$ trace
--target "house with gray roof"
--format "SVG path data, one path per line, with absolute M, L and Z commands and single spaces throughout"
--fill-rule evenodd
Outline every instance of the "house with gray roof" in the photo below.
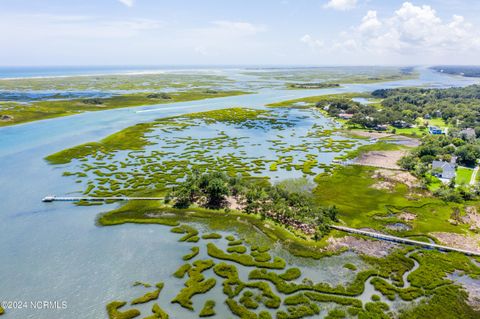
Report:
M 451 163 L 443 161 L 438 161 L 436 160 L 432 162 L 432 167 L 433 175 L 439 178 L 440 179 L 444 182 L 448 182 L 454 178 L 456 177 L 456 168 L 454 163 Z
M 475 140 L 476 136 L 476 133 L 474 129 L 472 128 L 467 128 L 465 129 L 460 131 L 459 134 L 460 136 L 466 140 Z

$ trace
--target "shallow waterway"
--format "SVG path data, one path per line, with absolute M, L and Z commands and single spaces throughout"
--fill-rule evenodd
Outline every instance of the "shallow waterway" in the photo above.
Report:
M 363 85 L 346 85 L 342 88 L 318 90 L 285 90 L 263 89 L 258 93 L 248 95 L 180 103 L 94 112 L 0 128 L 0 243 L 2 259 L 0 266 L 0 301 L 66 301 L 67 309 L 34 310 L 28 309 L 7 310 L 6 318 L 78 318 L 105 318 L 105 304 L 113 300 L 129 300 L 139 295 L 139 291 L 131 287 L 133 282 L 139 280 L 153 283 L 163 281 L 168 289 L 160 295 L 159 303 L 174 318 L 182 319 L 191 317 L 191 313 L 169 303 L 174 293 L 184 283 L 170 276 L 182 263 L 181 257 L 189 252 L 190 244 L 178 243 L 178 235 L 170 233 L 167 227 L 155 225 L 124 225 L 112 227 L 97 227 L 94 222 L 97 214 L 114 206 L 81 207 L 66 203 L 44 204 L 40 199 L 47 194 L 67 194 L 78 191 L 78 187 L 72 179 L 62 177 L 62 169 L 48 164 L 42 159 L 51 153 L 89 141 L 98 140 L 125 127 L 163 117 L 236 106 L 262 108 L 266 104 L 283 100 L 323 94 L 370 91 L 375 89 L 417 85 L 440 87 L 469 85 L 477 80 L 441 74 L 422 68 L 420 78 L 415 80 Z M 327 258 L 315 265 L 304 266 L 309 278 L 315 281 L 327 280 L 331 272 L 322 270 L 332 266 Z M 225 306 L 218 302 L 216 309 L 220 319 L 230 315 Z M 218 282 L 208 299 L 222 292 Z M 207 297 L 200 296 L 193 300 L 199 304 Z M 238 81 L 246 80 L 244 76 L 238 75 Z M 349 263 L 357 257 L 349 256 Z

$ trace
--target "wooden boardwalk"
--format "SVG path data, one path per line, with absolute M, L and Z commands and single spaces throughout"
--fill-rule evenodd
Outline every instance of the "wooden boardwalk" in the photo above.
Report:
M 430 243 L 423 242 L 406 238 L 399 237 L 363 230 L 341 226 L 334 225 L 330 225 L 330 228 L 345 232 L 371 237 L 377 239 L 398 243 L 418 246 L 429 249 L 436 249 L 442 251 L 446 251 L 457 252 L 473 256 L 480 256 L 480 252 L 466 250 L 457 248 Z M 72 202 L 83 201 L 99 202 L 100 201 L 120 201 L 143 200 L 163 200 L 163 197 L 125 197 L 127 196 L 119 197 L 67 197 L 47 196 L 42 199 L 43 202 L 66 201 Z
M 43 202 L 66 201 L 72 202 L 85 201 L 95 202 L 104 201 L 121 201 L 142 200 L 162 200 L 165 198 L 161 197 L 125 197 L 127 196 L 119 197 L 63 197 L 51 196 L 47 196 L 42 199 Z
M 427 243 L 419 241 L 406 238 L 399 237 L 368 231 L 351 228 L 342 226 L 330 225 L 330 227 L 337 230 L 366 236 L 382 240 L 404 244 L 419 246 L 423 248 L 432 249 L 436 249 L 442 251 L 446 251 L 457 252 L 472 256 L 480 256 L 480 252 L 472 251 L 451 247 L 436 244 L 432 243 Z

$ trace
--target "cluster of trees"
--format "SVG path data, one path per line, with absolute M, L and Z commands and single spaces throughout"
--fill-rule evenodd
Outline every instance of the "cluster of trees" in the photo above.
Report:
M 354 116 L 350 119 L 350 123 L 360 125 L 367 128 L 372 128 L 389 122 L 388 115 L 387 113 L 380 113 L 376 108 L 371 105 L 359 103 L 348 98 L 339 97 L 326 100 L 322 100 L 316 103 L 316 107 L 323 109 L 332 117 L 339 117 L 339 115 L 343 113 L 347 114 L 351 114 Z
M 407 156 L 401 159 L 400 165 L 422 179 L 426 185 L 432 182 L 432 170 L 431 165 L 434 160 L 450 162 L 454 156 L 457 164 L 469 167 L 474 167 L 480 159 L 480 85 L 474 85 L 464 88 L 433 89 L 423 88 L 384 89 L 375 91 L 371 94 L 378 98 L 382 98 L 380 113 L 384 113 L 396 120 L 400 119 L 408 123 L 415 123 L 418 118 L 442 118 L 449 126 L 448 135 L 427 135 L 423 137 L 421 145 Z M 469 200 L 480 195 L 479 187 L 458 186 L 453 179 L 449 184 L 443 185 L 436 191 L 437 195 L 448 201 L 456 201 Z M 470 134 L 465 134 L 466 130 Z
M 328 112 L 329 116 L 337 116 L 341 113 L 347 113 L 354 114 L 359 112 L 363 110 L 364 105 L 358 102 L 354 101 L 349 98 L 337 97 L 339 98 L 333 97 L 330 99 L 323 99 L 316 103 L 316 107 L 323 109 Z M 375 112 L 375 109 L 371 110 Z
M 170 190 L 165 202 L 173 202 L 173 206 L 179 208 L 187 208 L 192 205 L 200 206 L 212 209 L 223 209 L 228 210 L 232 208 L 251 214 L 258 214 L 265 218 L 271 219 L 320 239 L 328 230 L 328 222 L 337 221 L 337 207 L 320 207 L 316 205 L 310 192 L 305 190 L 293 191 L 282 185 L 272 185 L 264 180 L 258 180 L 246 179 L 239 176 L 231 177 L 221 172 L 201 173 L 194 169 L 184 181 Z M 235 203 L 233 208 L 231 203 Z
M 480 66 L 435 66 L 431 68 L 439 72 L 443 72 L 449 74 L 461 75 L 467 77 L 480 77 Z
M 421 145 L 409 156 L 402 159 L 401 165 L 405 168 L 415 172 L 420 176 L 424 176 L 433 160 L 439 160 L 450 161 L 453 156 L 457 157 L 456 163 L 470 167 L 475 166 L 480 157 L 480 85 L 474 85 L 464 88 L 433 89 L 419 88 L 405 88 L 373 91 L 372 96 L 383 98 L 382 107 L 403 114 L 406 120 L 412 121 L 419 117 L 427 118 L 432 116 L 441 118 L 450 125 L 448 136 L 441 135 L 427 136 L 423 137 Z M 473 129 L 474 134 L 473 138 L 462 133 L 465 128 Z
M 336 83 L 320 82 L 316 83 L 290 83 L 289 82 L 288 87 L 292 88 L 307 89 L 314 89 L 331 88 L 340 87 L 340 84 Z
M 151 93 L 146 96 L 146 97 L 152 99 L 171 99 L 172 97 L 165 93 Z
M 316 105 L 316 107 L 324 109 L 331 117 L 337 117 L 342 113 L 351 114 L 354 116 L 349 120 L 350 124 L 359 125 L 366 128 L 375 128 L 381 125 L 393 125 L 396 123 L 403 121 L 406 123 L 413 124 L 416 119 L 412 117 L 392 109 L 384 109 L 380 110 L 371 104 L 363 104 L 352 100 L 348 98 L 334 98 L 332 99 L 319 101 Z
M 480 85 L 473 85 L 465 88 L 433 89 L 421 88 L 382 89 L 372 92 L 372 96 L 383 99 L 379 108 L 368 104 L 362 104 L 347 98 L 338 97 L 319 101 L 316 106 L 325 110 L 332 116 L 336 117 L 342 113 L 354 114 L 349 123 L 368 128 L 374 128 L 380 125 L 391 125 L 396 126 L 400 123 L 404 125 L 415 125 L 418 118 L 442 118 L 447 124 L 458 129 L 469 128 L 475 129 L 476 135 L 480 138 Z
M 82 103 L 92 105 L 99 105 L 103 104 L 103 100 L 99 98 L 88 98 L 90 99 L 86 99 L 82 100 Z
M 434 195 L 442 199 L 447 202 L 456 202 L 458 203 L 471 200 L 478 199 L 478 196 L 480 196 L 480 188 L 476 187 L 471 188 L 464 185 L 460 186 L 456 186 L 454 180 L 450 183 L 442 186 L 436 190 L 435 189 Z
M 419 117 L 425 118 L 434 117 L 442 118 L 446 123 L 458 128 L 474 128 L 479 138 L 480 134 L 480 85 L 473 85 L 465 88 L 431 89 L 417 88 L 383 89 L 372 92 L 374 97 L 382 98 L 382 109 L 385 111 L 390 111 L 394 113 L 405 121 L 412 123 Z
M 435 160 L 442 160 L 447 162 L 451 161 L 454 155 L 456 158 L 456 163 L 470 167 L 474 167 L 478 159 L 480 159 L 480 144 L 476 143 L 471 143 L 461 138 L 442 135 L 438 136 L 434 135 L 429 135 L 422 138 L 422 144 L 414 150 L 407 156 L 401 159 L 400 163 L 405 169 L 412 170 L 422 170 L 427 169 L 429 164 L 430 164 Z
M 167 196 L 167 203 L 170 199 L 174 199 L 174 207 L 179 208 L 187 208 L 193 204 L 200 204 L 198 205 L 214 209 L 219 209 L 226 206 L 226 197 L 231 194 L 236 194 L 241 185 L 240 186 L 241 180 L 237 178 L 228 178 L 225 174 L 221 173 L 200 174 L 199 170 L 193 170 L 182 183 L 171 189 Z
M 456 163 L 473 167 L 480 158 L 480 145 L 476 144 L 470 143 L 458 137 L 430 135 L 424 137 L 420 146 L 415 149 L 408 155 L 402 158 L 399 162 L 400 166 L 410 171 L 424 182 L 426 188 L 432 181 L 434 171 L 431 167 L 431 163 L 435 160 L 441 160 L 447 162 L 451 162 L 453 156 L 456 156 Z M 449 202 L 460 202 L 466 200 L 471 200 L 480 196 L 480 186 L 471 187 L 468 185 L 457 185 L 454 178 L 450 183 L 443 185 L 435 191 L 435 195 Z
M 432 117 L 440 117 L 449 125 L 448 136 L 442 135 L 427 135 L 422 138 L 422 144 L 399 162 L 402 167 L 411 171 L 417 176 L 422 177 L 427 184 L 432 171 L 430 165 L 435 160 L 450 162 L 454 156 L 457 164 L 473 168 L 480 159 L 480 85 L 473 85 L 465 88 L 432 89 L 420 88 L 406 88 L 374 91 L 371 95 L 383 99 L 382 106 L 385 110 L 391 110 L 403 115 L 405 121 L 414 121 L 419 117 L 425 118 Z M 456 188 L 453 180 L 450 186 L 440 188 L 439 195 L 445 198 L 453 197 L 466 199 L 475 194 L 476 190 Z M 473 132 L 473 136 L 464 134 L 466 128 Z

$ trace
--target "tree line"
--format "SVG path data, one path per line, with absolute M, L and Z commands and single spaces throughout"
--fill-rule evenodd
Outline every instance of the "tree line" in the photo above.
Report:
M 171 189 L 166 198 L 166 202 L 177 208 L 187 208 L 193 206 L 203 207 L 216 210 L 223 209 L 228 212 L 232 209 L 249 214 L 259 214 L 261 218 L 273 220 L 285 226 L 302 232 L 317 239 L 321 238 L 329 231 L 328 223 L 338 221 L 337 217 L 338 211 L 336 207 L 320 207 L 314 202 L 311 192 L 304 190 L 292 191 L 281 185 L 272 185 L 265 179 L 249 179 L 239 176 L 232 177 L 220 172 L 201 173 L 195 169 L 190 172 L 185 180 Z

